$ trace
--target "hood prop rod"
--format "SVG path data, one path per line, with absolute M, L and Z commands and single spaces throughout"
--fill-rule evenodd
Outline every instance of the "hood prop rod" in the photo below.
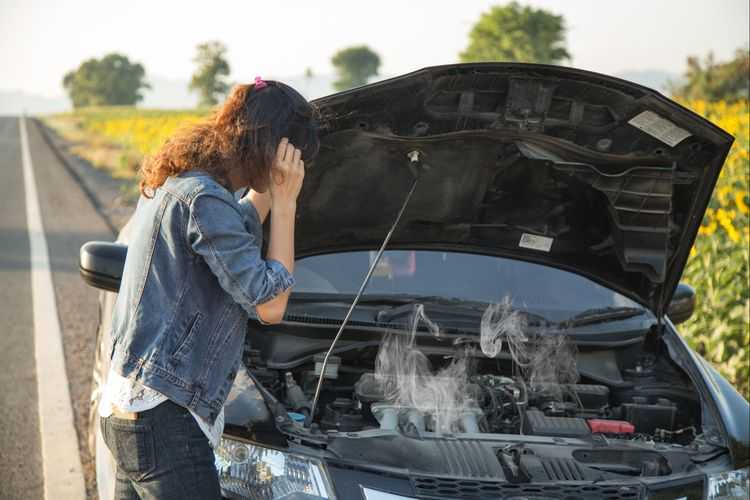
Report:
M 412 185 L 390 229 L 380 247 L 377 254 L 370 267 L 333 340 L 324 358 L 321 368 L 309 414 L 306 418 L 305 423 L 305 427 L 310 427 L 314 417 L 328 362 L 336 344 L 344 330 L 360 298 L 368 284 L 372 275 L 402 216 L 415 190 L 419 177 L 421 162 L 421 155 L 419 151 L 415 150 L 408 153 L 409 162 L 408 166 L 414 177 Z

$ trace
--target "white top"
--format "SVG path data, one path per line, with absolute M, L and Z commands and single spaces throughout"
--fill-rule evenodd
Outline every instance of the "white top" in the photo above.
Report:
M 110 368 L 102 393 L 98 409 L 101 417 L 106 418 L 112 414 L 112 410 L 115 406 L 125 412 L 139 412 L 151 409 L 168 400 L 167 396 L 140 383 L 122 376 Z M 188 409 L 207 438 L 212 447 L 216 448 L 223 432 L 224 424 L 224 411 L 223 406 L 212 426 L 192 410 Z

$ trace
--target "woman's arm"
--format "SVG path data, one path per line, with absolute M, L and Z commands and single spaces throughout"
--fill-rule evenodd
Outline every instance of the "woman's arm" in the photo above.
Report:
M 290 274 L 294 272 L 294 230 L 296 207 L 296 200 L 300 192 L 304 176 L 304 163 L 301 159 L 301 151 L 297 149 L 285 138 L 279 143 L 276 159 L 269 184 L 271 221 L 269 245 L 266 258 L 278 261 L 287 269 Z M 285 312 L 291 289 L 287 290 L 276 297 L 256 307 L 257 314 L 261 320 L 267 323 L 277 323 L 281 321 Z
M 248 231 L 246 220 L 237 209 L 236 202 L 225 192 L 218 189 L 198 194 L 191 202 L 187 230 L 188 243 L 194 252 L 203 258 L 221 285 L 248 313 L 257 314 L 257 306 L 262 303 L 271 301 L 293 286 L 294 282 L 293 276 L 287 270 L 286 263 L 271 259 L 263 259 L 259 242 L 253 233 Z

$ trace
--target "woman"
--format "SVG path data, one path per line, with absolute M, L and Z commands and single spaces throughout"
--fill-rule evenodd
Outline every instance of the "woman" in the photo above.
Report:
M 216 446 L 223 430 L 223 404 L 239 368 L 248 314 L 267 324 L 281 322 L 294 281 L 294 224 L 297 198 L 303 181 L 305 161 L 309 162 L 317 152 L 318 144 L 313 107 L 299 94 L 283 83 L 256 79 L 254 85 L 237 85 L 213 118 L 177 134 L 141 167 L 141 197 L 132 220 L 134 239 L 130 242 L 123 277 L 113 317 L 111 368 L 99 408 L 103 438 L 117 462 L 116 499 L 219 499 L 220 492 L 211 446 Z M 270 234 L 266 258 L 261 257 L 262 225 L 270 211 Z M 236 202 L 233 193 L 246 188 L 249 193 Z

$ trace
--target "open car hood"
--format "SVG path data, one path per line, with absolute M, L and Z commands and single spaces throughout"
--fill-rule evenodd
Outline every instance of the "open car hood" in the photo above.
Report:
M 298 203 L 297 256 L 379 247 L 412 184 L 414 172 L 406 155 L 417 150 L 423 164 L 416 189 L 387 248 L 456 250 L 519 258 L 576 272 L 628 296 L 661 315 L 674 292 L 733 137 L 716 126 L 656 92 L 636 84 L 604 75 L 563 67 L 526 64 L 484 63 L 433 67 L 315 100 L 321 116 L 321 150 L 308 170 Z

